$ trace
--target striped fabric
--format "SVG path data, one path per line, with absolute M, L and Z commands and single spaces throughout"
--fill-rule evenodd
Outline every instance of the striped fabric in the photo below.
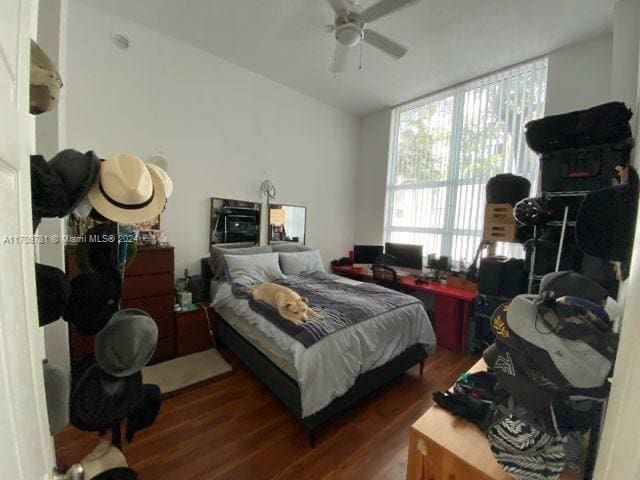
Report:
M 491 450 L 501 467 L 517 480 L 557 480 L 565 467 L 565 441 L 562 437 L 546 434 L 515 416 L 506 416 L 489 428 L 487 434 Z
M 394 114 L 393 136 L 387 189 L 388 193 L 385 232 L 385 241 L 423 245 L 425 254 L 448 255 L 455 260 L 471 260 L 481 239 L 485 204 L 485 185 L 489 179 L 499 173 L 509 172 L 526 177 L 532 184 L 532 193 L 537 191 L 538 157 L 527 147 L 524 136 L 524 126 L 528 121 L 540 118 L 544 115 L 547 69 L 547 59 L 543 58 L 477 79 L 396 108 Z M 503 245 L 500 252 L 514 256 L 516 246 Z

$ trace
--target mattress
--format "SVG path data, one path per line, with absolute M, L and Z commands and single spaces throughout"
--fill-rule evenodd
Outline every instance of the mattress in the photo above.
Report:
M 246 340 L 249 342 L 287 375 L 296 381 L 298 380 L 292 354 L 281 349 L 258 328 L 229 309 L 223 307 L 215 310 L 217 313 L 224 318 L 227 323 Z

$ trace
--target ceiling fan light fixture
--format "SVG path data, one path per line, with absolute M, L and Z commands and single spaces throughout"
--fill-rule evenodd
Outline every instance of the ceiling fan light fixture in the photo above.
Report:
M 362 40 L 364 35 L 362 27 L 356 24 L 352 23 L 347 23 L 337 27 L 335 31 L 335 36 L 337 41 L 341 44 L 348 47 L 352 47 L 358 44 Z

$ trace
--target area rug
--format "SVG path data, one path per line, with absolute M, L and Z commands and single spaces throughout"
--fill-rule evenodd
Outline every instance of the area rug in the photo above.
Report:
M 142 370 L 143 382 L 158 385 L 163 394 L 172 393 L 228 373 L 232 371 L 231 367 L 214 348 L 204 351 L 146 367 Z

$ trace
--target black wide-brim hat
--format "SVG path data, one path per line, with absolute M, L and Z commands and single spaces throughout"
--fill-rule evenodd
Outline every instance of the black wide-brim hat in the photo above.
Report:
M 80 270 L 84 273 L 90 273 L 108 270 L 118 266 L 118 228 L 117 223 L 109 222 L 98 224 L 93 227 L 84 235 L 82 240 L 78 245 L 76 251 L 76 259 Z
M 140 373 L 124 377 L 114 377 L 104 372 L 96 362 L 94 356 L 89 356 L 79 362 L 72 370 L 72 386 L 70 398 L 70 421 L 72 425 L 81 430 L 95 432 L 105 431 L 121 423 L 132 413 L 139 402 L 142 394 L 142 377 Z
M 54 322 L 62 317 L 66 309 L 70 297 L 71 289 L 69 280 L 65 273 L 56 267 L 49 266 L 35 263 L 38 310 L 38 318 L 40 326 L 44 326 Z
M 30 163 L 33 227 L 35 232 L 42 218 L 50 218 L 60 216 L 65 210 L 69 202 L 65 188 L 62 180 L 41 155 L 32 155 Z
M 136 472 L 132 469 L 127 467 L 118 467 L 105 471 L 94 477 L 90 480 L 137 480 L 138 476 Z
M 122 285 L 120 273 L 115 267 L 104 271 L 78 275 L 71 282 L 71 294 L 64 315 L 66 321 L 73 324 L 80 333 L 86 335 L 95 335 L 107 324 L 114 313 L 118 310 Z
M 127 442 L 132 443 L 135 433 L 151 426 L 156 420 L 160 410 L 161 402 L 161 392 L 159 386 L 154 384 L 144 384 L 143 391 L 140 400 L 127 420 L 126 435 L 125 435 Z
M 539 292 L 541 294 L 545 292 L 553 292 L 556 298 L 567 296 L 580 297 L 595 303 L 602 305 L 608 296 L 608 292 L 599 284 L 591 279 L 574 271 L 560 271 L 549 273 L 543 276 L 540 283 Z
M 119 235 L 118 228 L 118 224 L 110 221 L 105 221 L 107 222 L 98 224 L 91 228 L 83 237 L 82 241 L 78 243 L 76 254 L 76 259 L 79 267 L 82 273 L 91 273 L 97 271 L 103 271 L 124 264 L 125 271 L 133 262 L 137 254 L 137 246 L 132 234 Z M 126 251 L 123 262 L 121 259 L 125 249 Z
M 50 167 L 60 178 L 63 184 L 68 200 L 62 213 L 58 216 L 63 217 L 70 214 L 87 194 L 97 179 L 100 169 L 100 160 L 93 151 L 88 151 L 84 153 L 71 149 L 66 149 L 55 155 L 49 162 Z

